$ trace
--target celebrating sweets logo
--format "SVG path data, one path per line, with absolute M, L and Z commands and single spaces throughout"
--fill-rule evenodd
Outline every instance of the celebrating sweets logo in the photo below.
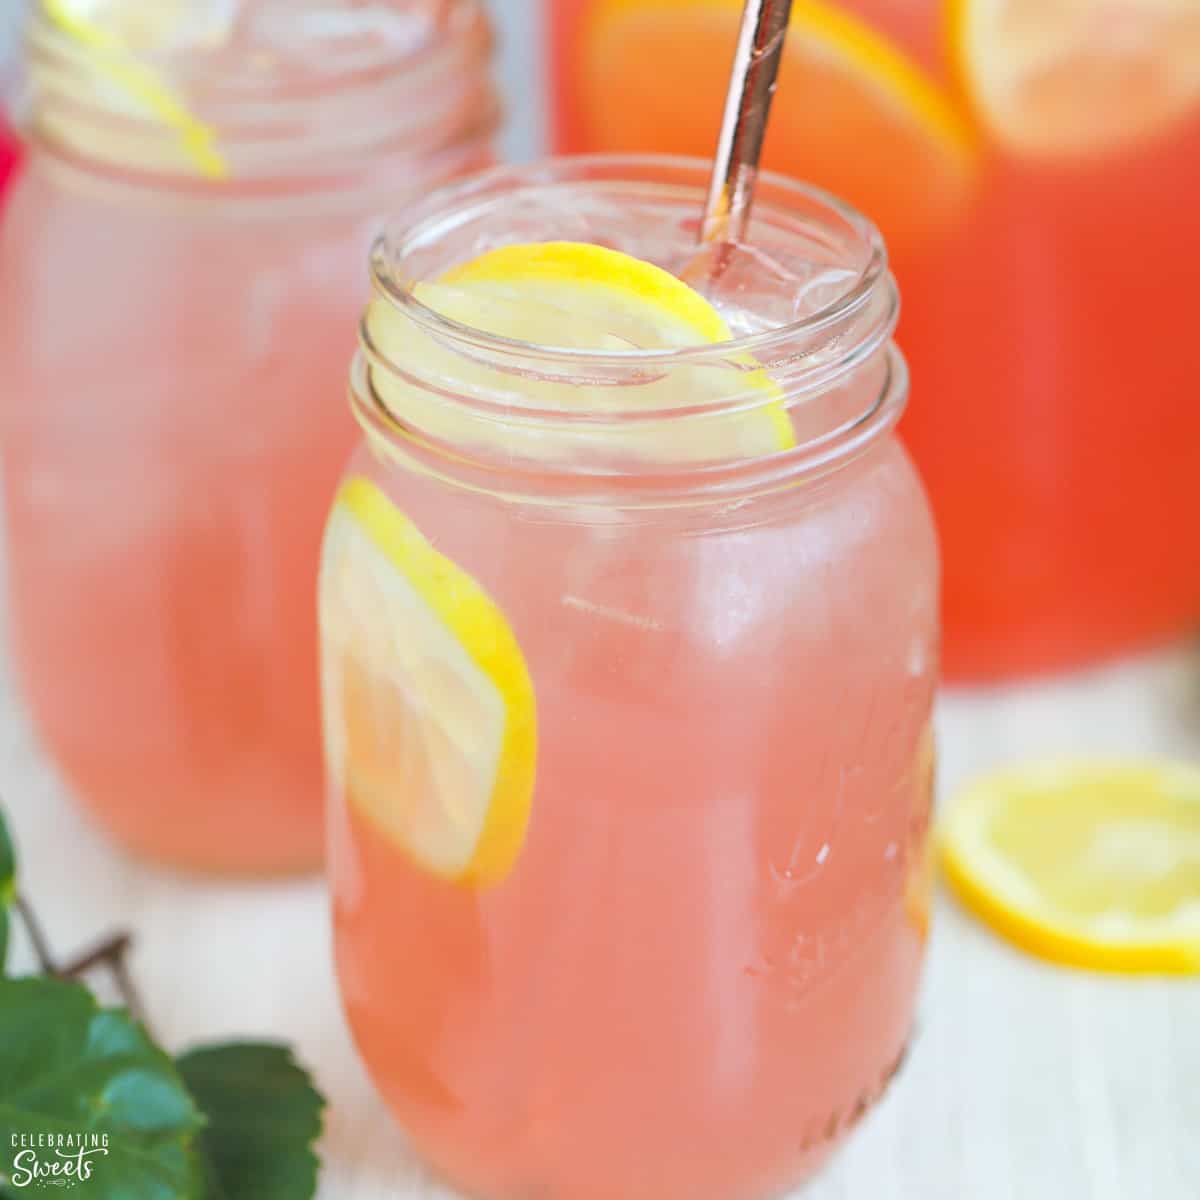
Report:
M 66 1134 L 56 1133 L 15 1134 L 11 1134 L 12 1165 L 7 1182 L 12 1188 L 45 1187 L 72 1188 L 91 1179 L 98 1162 L 109 1154 L 109 1133 Z

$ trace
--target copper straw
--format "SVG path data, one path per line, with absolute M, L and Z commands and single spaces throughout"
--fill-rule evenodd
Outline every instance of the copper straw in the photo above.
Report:
M 746 0 L 711 182 L 700 232 L 701 245 L 728 243 L 745 240 L 772 100 L 775 92 L 793 0 Z

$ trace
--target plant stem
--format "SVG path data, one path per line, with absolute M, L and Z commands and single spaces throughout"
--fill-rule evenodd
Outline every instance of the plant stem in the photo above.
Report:
M 149 1027 L 144 1008 L 125 959 L 124 952 L 129 943 L 127 937 L 123 945 L 108 961 L 110 970 L 127 1009 L 133 1018 L 148 1030 Z
M 53 975 L 59 974 L 53 955 L 43 929 L 30 903 L 22 894 L 18 893 L 14 898 L 13 907 L 19 913 L 28 935 L 40 968 L 44 974 Z
M 120 933 L 106 939 L 91 950 L 78 956 L 60 968 L 59 974 L 67 978 L 76 978 L 96 966 L 102 964 L 109 964 L 114 960 L 122 957 L 130 947 L 131 939 L 127 933 Z
M 61 967 L 57 964 L 42 925 L 31 904 L 23 895 L 19 894 L 14 898 L 13 906 L 22 919 L 40 969 L 43 974 L 64 979 L 76 979 L 94 967 L 101 965 L 107 966 L 126 1007 L 134 1019 L 146 1026 L 145 1012 L 125 958 L 132 943 L 129 933 L 121 933 L 111 936 Z

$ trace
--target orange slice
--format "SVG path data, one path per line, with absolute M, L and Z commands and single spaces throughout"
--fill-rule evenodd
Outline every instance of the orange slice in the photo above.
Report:
M 1114 152 L 1142 143 L 1170 130 L 1189 115 L 1200 117 L 1200 5 L 1194 0 L 1114 0 L 1082 3 L 1078 0 L 948 0 L 948 33 L 950 54 L 966 90 L 985 125 L 1012 150 L 1031 156 L 1077 156 Z
M 915 63 L 864 23 L 822 0 L 796 0 L 765 156 L 767 167 L 812 181 L 849 201 L 878 223 L 891 243 L 908 243 L 954 224 L 970 193 L 975 161 L 970 128 L 949 99 Z M 576 83 L 590 147 L 606 151 L 666 151 L 710 158 L 714 151 L 742 5 L 740 0 L 598 0 L 585 32 Z

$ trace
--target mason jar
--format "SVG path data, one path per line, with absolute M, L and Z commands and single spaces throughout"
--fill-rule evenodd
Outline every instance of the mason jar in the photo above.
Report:
M 140 855 L 189 869 L 262 873 L 314 868 L 320 862 L 322 837 L 316 632 L 312 601 L 325 501 L 351 447 L 353 426 L 338 403 L 365 293 L 360 264 L 386 210 L 490 161 L 499 108 L 488 70 L 492 41 L 486 14 L 476 0 L 393 0 L 365 7 L 350 0 L 174 6 L 172 20 L 141 3 L 115 6 L 108 50 L 61 27 L 39 8 L 30 27 L 29 159 L 6 211 L 0 280 L 3 461 L 11 645 L 37 732 L 79 800 L 120 842 Z
M 510 244 L 587 242 L 690 275 L 708 167 L 694 160 L 603 156 L 500 169 L 440 192 L 376 242 L 370 265 L 374 293 L 351 378 L 351 406 L 364 435 L 333 501 L 321 571 L 322 693 L 329 782 L 329 856 L 337 966 L 348 1021 L 377 1087 L 422 1156 L 466 1194 L 498 1200 L 551 1196 L 583 1200 L 745 1200 L 779 1193 L 807 1176 L 882 1094 L 906 1052 L 928 921 L 926 842 L 933 770 L 931 712 L 939 654 L 937 542 L 921 486 L 894 430 L 909 391 L 905 365 L 891 339 L 899 302 L 880 238 L 869 222 L 824 192 L 771 175 L 761 178 L 748 247 L 735 247 L 711 294 L 735 336 L 656 349 L 629 347 L 613 334 L 599 350 L 532 343 L 464 323 L 427 302 L 430 281 L 462 288 L 461 263 Z M 497 284 L 491 294 L 509 322 L 536 299 Z M 587 296 L 559 293 L 560 318 L 586 320 Z M 788 436 L 774 449 L 753 436 L 782 419 Z

